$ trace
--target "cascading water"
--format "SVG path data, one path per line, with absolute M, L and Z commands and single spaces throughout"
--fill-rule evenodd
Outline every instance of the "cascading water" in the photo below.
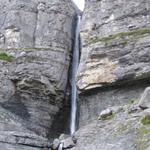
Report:
M 71 114 L 70 129 L 71 135 L 73 135 L 76 129 L 76 125 L 77 113 L 77 89 L 76 85 L 77 77 L 77 73 L 79 61 L 79 57 L 80 41 L 79 37 L 80 33 L 80 26 L 81 16 L 78 15 L 77 17 L 77 21 L 75 31 L 75 37 L 74 42 L 73 55 L 72 62 L 71 79 Z M 58 150 L 63 150 L 63 144 L 64 146 L 63 142 L 59 144 Z
M 80 26 L 81 16 L 78 15 L 77 18 L 77 22 L 75 32 L 74 46 L 73 51 L 72 67 L 71 78 L 71 114 L 70 129 L 71 135 L 73 135 L 76 129 L 76 125 L 77 111 L 77 90 L 76 83 L 77 77 L 77 73 L 79 61 L 79 52 L 80 46 L 79 48 L 80 44 L 79 42 Z M 63 145 L 65 144 L 61 143 L 60 144 L 58 148 L 58 150 L 63 150 Z
M 72 65 L 71 80 L 71 116 L 70 129 L 71 135 L 73 135 L 76 129 L 76 125 L 77 113 L 77 89 L 76 85 L 77 77 L 77 73 L 79 61 L 79 44 L 80 46 L 79 40 L 80 30 L 80 26 L 81 16 L 78 15 L 77 18 L 77 23 L 75 31 L 75 38 L 74 43 L 73 54 Z
M 61 143 L 60 144 L 58 148 L 58 150 L 63 150 L 63 145 L 65 144 Z

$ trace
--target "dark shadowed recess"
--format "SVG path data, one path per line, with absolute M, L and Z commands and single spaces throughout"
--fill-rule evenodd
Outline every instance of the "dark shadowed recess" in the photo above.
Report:
M 1 106 L 8 111 L 16 115 L 17 116 L 21 117 L 20 118 L 28 120 L 30 117 L 30 115 L 28 111 L 26 106 L 25 106 L 23 102 L 21 102 L 21 99 L 19 95 L 17 94 L 16 94 L 12 96 L 8 101 L 0 103 Z
M 120 82 L 110 85 L 111 84 L 107 85 L 107 84 L 102 87 L 99 87 L 90 89 L 80 92 L 79 96 L 80 95 L 95 95 L 97 93 L 101 91 L 101 92 L 105 91 L 109 91 L 115 89 L 126 88 L 134 86 L 143 86 L 147 87 L 145 86 L 150 86 L 150 77 L 147 78 L 139 80 L 128 81 L 124 81 L 120 83 Z
M 49 131 L 49 136 L 50 140 L 56 138 L 57 138 L 61 135 L 60 134 L 64 133 L 65 134 L 69 134 L 70 114 L 70 102 L 65 101 L 63 106 L 57 114 L 55 115 L 54 120 L 52 123 L 52 125 Z

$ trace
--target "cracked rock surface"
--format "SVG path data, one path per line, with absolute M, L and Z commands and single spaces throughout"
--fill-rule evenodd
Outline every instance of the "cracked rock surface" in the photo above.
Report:
M 78 74 L 78 86 L 81 91 L 86 91 L 86 90 L 109 85 L 116 85 L 117 83 L 121 84 L 128 81 L 139 80 L 147 77 L 148 79 L 150 72 L 150 50 L 149 52 L 150 44 L 150 0 L 134 0 L 130 1 L 112 0 L 93 0 L 89 1 L 86 1 L 86 5 L 83 17 L 81 32 L 82 47 L 81 58 Z
M 31 150 L 48 149 L 49 143 L 47 138 L 51 139 L 56 133 L 59 134 L 59 130 L 64 131 L 65 122 L 60 126 L 60 121 L 57 116 L 63 109 L 64 103 L 64 98 L 68 77 L 68 71 L 70 64 L 70 58 L 72 43 L 72 23 L 73 25 L 75 11 L 72 2 L 68 0 L 60 1 L 62 0 L 4 0 L 0 0 L 0 67 L 0 140 L 0 147 L 3 147 L 3 150 L 21 150 L 26 149 Z M 60 118 L 65 116 L 65 111 L 63 111 Z M 53 127 L 60 129 L 56 131 Z
M 80 117 L 79 122 L 80 126 L 84 125 L 94 118 L 102 110 L 107 108 L 108 106 L 121 105 L 128 103 L 131 100 L 140 99 L 141 95 L 145 88 L 149 86 L 150 82 L 150 22 L 150 0 L 134 0 L 130 1 L 120 0 L 87 0 L 85 8 L 82 19 L 81 32 L 81 37 L 82 45 L 81 56 L 78 73 L 78 78 L 77 83 L 79 91 L 79 97 Z

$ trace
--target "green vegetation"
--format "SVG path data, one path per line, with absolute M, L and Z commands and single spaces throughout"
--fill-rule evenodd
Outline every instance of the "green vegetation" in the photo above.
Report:
M 144 134 L 150 135 L 150 128 L 145 127 L 147 126 L 143 126 L 138 129 L 138 134 L 141 135 L 146 135 Z
M 141 80 L 142 79 L 149 78 L 150 76 L 150 72 L 146 72 L 142 74 L 141 75 L 136 77 L 136 80 Z
M 129 124 L 121 124 L 117 130 L 118 133 L 121 134 L 122 134 L 126 131 L 128 131 L 128 128 L 129 130 L 131 125 Z
M 143 119 L 142 117 L 141 123 L 144 125 L 150 125 L 150 116 L 148 115 L 147 117 L 146 115 Z M 150 131 L 149 130 L 149 132 L 150 132 Z
M 0 112 L 0 121 L 9 121 L 10 120 L 8 116 L 8 115 L 3 112 Z
M 0 54 L 0 60 L 1 60 L 5 61 L 10 62 L 12 61 L 12 57 L 7 55 L 7 54 L 3 52 L 1 53 Z
M 137 129 L 137 138 L 135 139 L 135 143 L 137 150 L 144 150 L 149 146 L 150 138 L 150 128 L 144 127 L 146 126 L 141 126 L 141 127 Z
M 100 38 L 96 37 L 92 38 L 89 40 L 89 44 L 100 42 L 107 42 L 113 40 L 117 38 L 123 38 L 129 36 L 134 36 L 135 37 L 140 36 L 146 34 L 150 34 L 150 29 L 146 28 L 142 28 L 144 29 L 137 29 L 130 31 L 126 32 L 122 32 L 112 35 L 111 35 L 107 37 Z M 125 46 L 127 43 L 126 41 Z
M 133 105 L 138 104 L 139 100 L 140 99 L 132 98 L 134 99 L 130 99 L 128 103 L 130 104 L 128 105 Z
M 0 52 L 5 52 L 10 50 L 13 51 L 49 51 L 60 52 L 64 52 L 64 49 L 60 48 L 53 47 L 47 48 L 41 48 L 43 47 L 39 48 L 33 48 L 35 47 L 31 48 L 33 47 L 29 48 L 10 48 L 12 49 L 8 48 L 0 48 Z

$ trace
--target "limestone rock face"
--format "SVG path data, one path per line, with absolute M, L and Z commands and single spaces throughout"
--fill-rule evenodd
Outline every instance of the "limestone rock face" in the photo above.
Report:
M 79 117 L 79 129 L 74 136 L 77 138 L 77 145 L 71 150 L 127 150 L 125 149 L 134 150 L 149 150 L 150 140 L 150 131 L 149 100 L 149 94 L 150 76 L 150 0 L 134 0 L 130 1 L 120 0 L 86 0 L 86 5 L 83 17 L 81 32 L 82 47 L 81 56 L 78 73 L 78 78 L 77 82 L 79 91 Z M 141 108 L 148 108 L 145 110 Z
M 70 63 L 70 57 L 72 42 L 72 25 L 74 18 L 75 11 L 70 0 L 51 0 L 53 1 L 45 0 L 0 0 L 0 66 L 0 133 L 0 146 L 7 150 L 35 149 L 48 148 L 47 137 L 51 138 L 55 132 L 52 126 L 57 126 L 59 123 L 59 119 L 56 125 L 56 117 L 57 115 L 63 107 L 64 98 L 68 77 L 68 70 Z M 34 144 L 28 140 L 35 139 Z M 63 129 L 64 124 L 61 124 L 61 131 Z M 24 148 L 27 144 L 28 148 Z M 37 141 L 40 140 L 41 144 Z M 17 137 L 17 140 L 13 139 Z M 12 144 L 16 146 L 11 146 Z M 23 136 L 24 134 L 28 135 Z
M 85 90 L 119 83 L 120 84 L 127 81 L 137 80 L 149 77 L 150 75 L 150 53 L 149 49 L 150 45 L 150 1 L 138 0 L 128 1 L 114 0 L 93 0 L 89 1 L 86 1 L 86 6 L 85 11 L 83 15 L 82 28 L 81 30 L 82 48 L 81 58 L 78 75 L 78 86 L 80 90 Z
M 88 123 L 104 109 L 107 109 L 108 106 L 123 105 L 128 103 L 133 100 L 139 100 L 145 88 L 149 86 L 150 70 L 150 1 L 140 0 L 125 1 L 119 0 L 87 0 L 85 8 L 82 19 L 81 32 L 81 39 L 82 43 L 81 56 L 78 73 L 78 78 L 77 83 L 79 91 L 79 109 L 80 115 L 79 122 L 80 126 L 84 125 Z
M 24 48 L 31 47 L 29 48 L 38 47 L 46 48 L 55 47 L 70 50 L 71 42 L 70 40 L 72 27 L 71 22 L 73 16 L 72 15 L 74 11 L 71 2 L 67 0 L 63 1 L 57 0 L 48 1 L 50 0 L 29 0 L 25 1 L 21 0 L 7 0 L 5 1 L 1 0 L 0 12 L 0 19 L 1 17 L 0 23 L 1 47 L 10 48 Z

